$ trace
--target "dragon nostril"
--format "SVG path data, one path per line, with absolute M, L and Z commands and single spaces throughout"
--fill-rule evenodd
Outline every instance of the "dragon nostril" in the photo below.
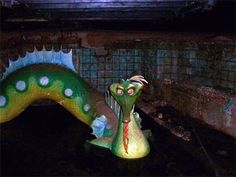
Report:
M 124 118 L 123 123 L 129 123 L 131 121 L 126 119 L 125 119 Z

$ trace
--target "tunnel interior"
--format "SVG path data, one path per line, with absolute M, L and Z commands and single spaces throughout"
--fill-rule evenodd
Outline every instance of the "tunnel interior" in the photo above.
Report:
M 140 97 L 135 104 L 135 109 L 142 119 L 142 129 L 149 129 L 153 132 L 149 142 L 152 150 L 147 157 L 134 160 L 127 160 L 116 157 L 109 150 L 90 145 L 86 141 L 93 139 L 92 129 L 77 119 L 68 111 L 57 103 L 49 100 L 40 100 L 32 104 L 27 108 L 16 118 L 0 125 L 1 165 L 0 170 L 1 176 L 218 176 L 236 176 L 236 167 L 235 155 L 236 121 L 236 74 L 235 1 L 213 0 L 137 0 L 122 0 L 90 1 L 84 0 L 68 1 L 60 0 L 52 1 L 36 0 L 12 1 L 4 0 L 0 2 L 1 17 L 0 56 L 0 77 L 2 77 L 11 60 L 16 60 L 19 56 L 24 57 L 27 52 L 38 50 L 72 51 L 73 64 L 79 76 L 84 79 L 93 90 L 102 96 L 112 83 L 116 83 L 135 75 L 142 75 L 148 81 Z

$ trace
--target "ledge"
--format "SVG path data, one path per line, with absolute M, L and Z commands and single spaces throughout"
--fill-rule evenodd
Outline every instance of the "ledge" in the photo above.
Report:
M 236 138 L 236 95 L 231 93 L 227 93 L 213 89 L 213 88 L 201 86 L 202 87 L 195 87 L 184 83 L 180 83 L 174 82 L 170 80 L 162 80 L 156 81 L 153 84 L 146 92 L 149 96 L 149 100 L 163 100 L 158 103 L 166 104 L 173 107 L 177 110 L 183 113 L 199 120 L 204 123 L 208 124 L 210 126 L 215 129 L 223 132 Z M 156 105 L 149 102 L 149 109 L 151 110 L 146 110 L 147 113 L 151 113 L 155 109 Z

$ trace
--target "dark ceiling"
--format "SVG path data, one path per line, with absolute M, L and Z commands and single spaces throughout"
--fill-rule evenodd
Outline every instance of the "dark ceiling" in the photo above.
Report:
M 57 29 L 64 30 L 73 30 L 77 29 L 82 30 L 98 29 L 121 30 L 153 30 L 176 31 L 189 31 L 212 32 L 221 32 L 234 33 L 235 29 L 235 1 L 221 0 L 1 0 L 1 27 L 3 31 L 8 30 L 53 30 Z

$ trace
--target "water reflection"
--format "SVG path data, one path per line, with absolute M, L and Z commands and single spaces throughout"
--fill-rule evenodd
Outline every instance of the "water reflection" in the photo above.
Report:
M 115 156 L 108 150 L 96 147 L 86 143 L 86 140 L 94 138 L 91 134 L 91 129 L 81 122 L 76 119 L 67 111 L 58 105 L 44 107 L 29 107 L 17 118 L 10 122 L 1 125 L 1 175 L 24 175 L 31 176 L 35 175 L 44 176 L 48 175 L 65 176 L 197 176 L 211 176 L 214 174 L 203 154 L 197 149 L 192 146 L 187 142 L 183 141 L 156 124 L 151 120 L 144 116 L 143 127 L 145 129 L 149 128 L 153 131 L 153 136 L 150 140 L 151 148 L 150 154 L 146 157 L 141 159 L 129 160 L 122 159 Z

